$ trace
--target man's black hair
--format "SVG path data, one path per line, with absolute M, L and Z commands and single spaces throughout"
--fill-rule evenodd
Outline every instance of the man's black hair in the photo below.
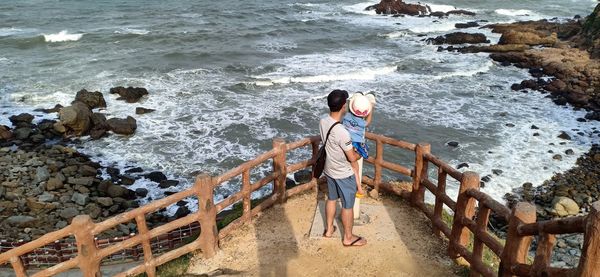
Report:
M 330 110 L 330 112 L 336 112 L 340 111 L 343 106 L 346 102 L 349 96 L 347 91 L 343 90 L 335 89 L 337 90 L 334 90 L 328 95 L 327 100 L 328 105 Z

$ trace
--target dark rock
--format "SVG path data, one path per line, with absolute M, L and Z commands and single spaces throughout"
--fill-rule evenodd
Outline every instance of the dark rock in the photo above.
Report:
M 579 122 L 586 122 L 588 121 L 584 118 L 577 118 L 576 120 Z
M 447 142 L 447 145 L 451 147 L 458 147 L 459 143 L 455 141 L 449 141 L 451 142 Z
M 531 129 L 536 129 L 536 130 L 540 128 L 535 125 L 533 125 L 532 124 Z
M 515 125 L 511 123 L 508 123 L 504 125 L 507 127 L 515 127 Z
M 448 44 L 470 44 L 485 43 L 489 43 L 485 35 L 480 33 L 472 33 L 456 32 L 433 38 L 427 39 L 427 42 L 431 43 L 435 45 Z
M 135 190 L 136 195 L 138 195 L 140 197 L 146 197 L 147 193 L 148 195 L 148 190 L 144 188 L 139 188 Z
M 133 103 L 139 101 L 139 99 L 145 95 L 148 95 L 148 91 L 144 88 L 137 88 L 129 87 L 127 88 L 121 87 L 110 88 L 110 94 L 118 94 L 121 96 L 116 100 L 124 100 L 129 103 Z
M 127 186 L 134 184 L 136 180 L 136 178 L 132 176 L 128 175 L 122 175 L 120 176 L 121 182 L 121 184 Z
M 590 120 L 595 120 L 600 121 L 600 111 L 594 111 L 590 112 L 585 115 L 585 119 Z
M 455 24 L 455 28 L 459 28 L 457 29 L 463 28 L 467 28 L 478 27 L 479 25 L 478 23 L 473 21 L 474 22 L 461 23 L 457 23 Z
M 87 105 L 80 102 L 76 102 L 71 106 L 66 107 L 61 109 L 59 113 L 60 123 L 69 130 L 73 132 L 74 134 L 79 136 L 84 134 L 90 129 L 91 125 L 91 117 L 92 113 Z
M 504 172 L 502 170 L 498 169 L 492 169 L 492 173 L 496 175 L 500 175 Z
M 181 200 L 177 202 L 176 205 L 181 207 L 182 206 L 186 206 L 188 204 L 187 201 L 183 200 Z
M 293 179 L 287 178 L 286 179 L 286 189 L 289 189 L 295 187 L 297 185 L 295 181 Z
M 106 171 L 112 178 L 116 179 L 118 178 L 120 173 L 120 169 L 112 167 L 108 167 L 107 166 Z
M 482 176 L 481 181 L 486 182 L 492 181 L 491 180 L 492 175 L 491 177 L 491 175 L 487 175 L 483 177 Z
M 540 136 L 540 133 L 536 133 L 538 132 L 534 133 L 533 134 L 534 137 Z
M 16 128 L 13 132 L 14 136 L 15 139 L 20 140 L 26 140 L 30 136 L 33 131 L 31 128 L 27 127 L 22 127 L 17 129 Z
M 0 140 L 8 140 L 12 139 L 13 135 L 9 128 L 7 126 L 1 125 L 0 126 Z
M 150 109 L 141 107 L 136 107 L 136 114 L 143 114 L 150 113 L 155 111 L 154 109 Z
M 449 15 L 462 15 L 475 16 L 476 14 L 475 12 L 464 10 L 458 9 L 460 10 L 452 10 L 447 12 L 446 14 Z
M 174 218 L 180 218 L 188 215 L 189 213 L 190 215 L 190 211 L 186 206 L 182 206 L 178 208 L 174 216 L 176 217 Z
M 128 194 L 128 190 L 118 185 L 111 185 L 107 187 L 107 195 L 113 198 L 119 197 L 123 197 L 127 195 Z
M 33 115 L 26 113 L 22 113 L 18 115 L 14 115 L 10 117 L 9 118 L 9 119 L 13 125 L 13 126 L 20 127 L 26 126 L 24 127 L 30 126 L 34 117 Z
M 95 91 L 97 92 L 90 92 L 84 89 L 81 90 L 76 93 L 75 101 L 73 102 L 77 101 L 81 102 L 87 105 L 90 109 L 99 108 L 103 108 L 107 106 L 104 98 L 101 92 Z
M 125 135 L 130 135 L 134 133 L 137 128 L 137 124 L 135 119 L 133 117 L 129 116 L 125 119 L 113 118 L 107 120 L 106 123 L 109 127 L 109 129 L 115 133 Z
M 377 14 L 403 14 L 417 16 L 426 14 L 432 10 L 427 6 L 415 4 L 409 4 L 405 3 L 401 0 L 382 0 L 379 4 L 375 5 L 375 10 Z
M 463 163 L 459 164 L 456 168 L 456 169 L 460 169 L 464 167 L 468 168 L 469 167 L 468 163 Z
M 91 166 L 87 165 L 82 165 L 79 169 L 79 173 L 83 176 L 96 176 L 98 172 L 97 173 L 97 169 Z
M 91 116 L 91 120 L 94 127 L 103 128 L 107 128 L 106 123 L 107 119 L 105 115 L 101 113 L 93 113 Z
M 154 182 L 159 183 L 162 181 L 167 180 L 167 178 L 162 172 L 156 171 L 145 175 L 146 178 Z
M 553 156 L 554 161 L 555 160 L 557 160 L 561 161 L 562 160 L 562 156 L 559 154 L 557 154 Z
M 125 173 L 139 173 L 143 172 L 143 169 L 140 167 L 132 167 L 134 168 L 130 168 L 126 170 L 125 169 Z
M 159 182 L 159 187 L 163 189 L 168 188 L 173 186 L 177 186 L 179 183 L 179 181 L 175 180 L 164 180 Z
M 59 212 L 60 217 L 65 218 L 63 219 L 69 220 L 79 214 L 79 212 L 76 208 L 70 207 L 64 209 Z
M 91 138 L 95 140 L 99 139 L 106 136 L 108 134 L 106 129 L 94 127 L 89 132 Z
M 574 151 L 571 149 L 567 149 L 565 152 L 566 155 L 574 155 Z
M 566 132 L 562 131 L 561 130 L 561 134 L 557 136 L 558 138 L 566 140 L 571 140 L 570 134 L 569 136 Z
M 55 113 L 59 112 L 62 107 L 63 109 L 63 106 L 59 104 L 56 104 L 54 108 L 46 109 L 36 109 L 33 111 L 37 111 L 47 113 Z

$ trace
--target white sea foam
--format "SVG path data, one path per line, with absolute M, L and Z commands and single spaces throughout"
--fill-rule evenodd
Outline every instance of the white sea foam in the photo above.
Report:
M 447 12 L 458 9 L 456 7 L 449 5 L 438 4 L 422 3 L 428 5 L 431 9 L 432 12 Z
M 150 31 L 143 29 L 126 27 L 125 28 L 121 28 L 118 30 L 114 31 L 114 33 L 119 34 L 128 34 L 145 35 L 151 32 Z
M 509 16 L 537 16 L 538 14 L 530 10 L 524 9 L 517 9 L 519 10 L 511 9 L 496 9 L 495 11 L 497 14 Z
M 395 31 L 397 32 L 393 32 L 384 34 L 379 34 L 379 36 L 383 36 L 389 38 L 397 38 L 404 37 L 408 35 L 408 33 L 404 31 Z
M 375 2 L 368 1 L 370 2 L 365 2 L 359 3 L 352 5 L 344 6 L 343 9 L 347 11 L 359 14 L 374 15 L 376 14 L 375 10 L 371 10 L 369 11 L 365 10 L 365 8 L 379 3 L 379 1 Z
M 462 76 L 472 76 L 476 74 L 487 72 L 490 70 L 493 65 L 493 61 L 489 60 L 484 63 L 477 66 L 468 66 L 468 62 L 459 62 L 453 65 L 457 66 L 455 71 L 442 73 L 438 75 L 433 76 L 433 78 L 438 80 L 446 78 Z
M 283 77 L 269 80 L 261 80 L 254 82 L 257 86 L 270 86 L 276 84 L 303 83 L 319 83 L 337 81 L 360 80 L 374 80 L 377 76 L 389 74 L 394 72 L 397 70 L 397 66 L 386 66 L 381 68 L 369 69 L 364 69 L 357 71 L 347 73 L 337 74 L 329 74 L 310 76 L 287 77 Z
M 10 36 L 21 33 L 24 31 L 22 29 L 14 28 L 15 27 L 11 27 L 9 28 L 0 28 L 0 37 L 6 36 Z
M 65 30 L 55 34 L 43 34 L 44 38 L 46 42 L 58 42 L 75 41 L 79 40 L 84 34 L 70 34 Z

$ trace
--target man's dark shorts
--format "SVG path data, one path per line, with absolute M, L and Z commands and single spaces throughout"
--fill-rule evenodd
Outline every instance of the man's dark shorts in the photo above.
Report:
M 357 191 L 356 180 L 354 174 L 349 177 L 341 179 L 334 179 L 326 175 L 328 187 L 328 200 L 336 200 L 341 197 L 342 201 L 342 209 L 349 209 L 353 208 L 355 200 L 355 196 Z

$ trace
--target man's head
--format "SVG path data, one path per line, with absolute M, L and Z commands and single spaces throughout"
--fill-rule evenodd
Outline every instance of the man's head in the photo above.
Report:
M 337 90 L 333 90 L 328 96 L 327 99 L 328 107 L 329 105 L 330 112 L 337 112 L 341 110 L 344 106 L 346 103 L 348 96 L 348 92 L 344 90 L 340 90 L 336 89 Z

